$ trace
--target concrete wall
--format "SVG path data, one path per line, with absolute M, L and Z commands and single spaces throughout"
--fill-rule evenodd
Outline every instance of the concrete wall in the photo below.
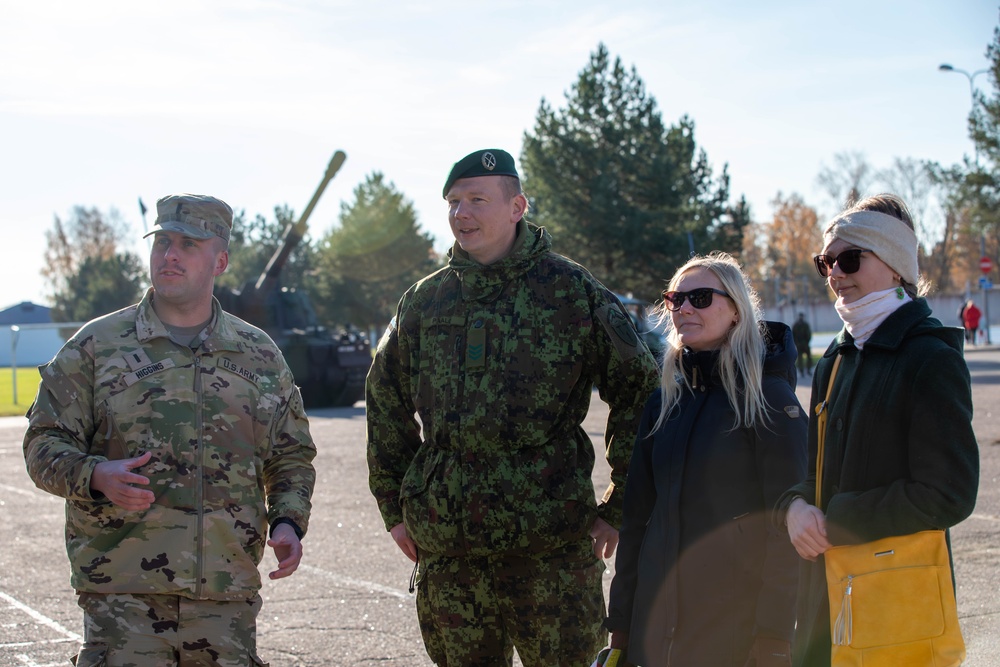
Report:
M 791 325 L 799 312 L 806 312 L 806 318 L 814 332 L 838 332 L 843 325 L 831 301 L 825 300 L 804 305 L 764 303 L 765 319 L 781 321 Z M 927 299 L 935 317 L 948 326 L 959 326 L 958 311 L 966 297 L 958 295 L 933 295 Z M 1000 290 L 995 289 L 988 293 L 990 324 L 997 325 L 1000 321 Z M 979 308 L 984 311 L 984 320 L 981 326 L 985 325 L 985 310 L 981 291 L 972 293 L 971 297 Z

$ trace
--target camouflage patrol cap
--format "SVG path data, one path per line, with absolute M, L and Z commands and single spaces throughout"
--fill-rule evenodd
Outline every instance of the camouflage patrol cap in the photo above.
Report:
M 512 176 L 519 179 L 515 166 L 513 157 L 505 151 L 500 149 L 482 149 L 471 153 L 455 163 L 447 179 L 442 192 L 442 196 L 446 197 L 454 182 L 460 179 L 482 176 Z
M 233 212 L 230 206 L 216 197 L 183 193 L 165 196 L 157 201 L 157 217 L 152 231 L 145 234 L 143 238 L 162 231 L 176 232 L 192 238 L 207 239 L 216 236 L 229 241 L 233 223 Z

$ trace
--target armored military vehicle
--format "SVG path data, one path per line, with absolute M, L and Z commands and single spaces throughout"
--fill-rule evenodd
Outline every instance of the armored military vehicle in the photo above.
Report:
M 281 243 L 258 278 L 248 282 L 239 290 L 216 289 L 216 295 L 225 310 L 265 330 L 280 347 L 301 390 L 305 407 L 349 406 L 363 398 L 365 378 L 372 361 L 370 342 L 362 332 L 321 325 L 309 298 L 304 292 L 280 284 L 281 273 L 292 251 L 301 241 L 307 229 L 307 221 L 324 190 L 345 161 L 346 154 L 338 150 L 331 160 L 322 180 L 298 221 L 287 226 Z

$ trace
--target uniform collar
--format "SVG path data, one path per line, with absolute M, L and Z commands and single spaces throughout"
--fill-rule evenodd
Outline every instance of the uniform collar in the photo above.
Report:
M 238 351 L 242 349 L 242 343 L 232 324 L 224 315 L 219 301 L 213 296 L 212 303 L 212 316 L 210 322 L 203 331 L 200 349 L 207 352 L 230 351 Z M 152 305 L 154 294 L 154 288 L 149 287 L 137 307 L 136 316 L 136 335 L 140 343 L 145 343 L 156 338 L 165 338 L 170 339 L 170 333 L 156 313 Z
M 510 253 L 505 257 L 489 265 L 483 265 L 476 262 L 456 243 L 449 251 L 448 265 L 461 282 L 463 298 L 476 301 L 491 302 L 499 298 L 508 283 L 526 272 L 537 263 L 538 259 L 551 248 L 551 238 L 545 229 L 529 223 L 522 218 L 517 225 L 517 235 Z

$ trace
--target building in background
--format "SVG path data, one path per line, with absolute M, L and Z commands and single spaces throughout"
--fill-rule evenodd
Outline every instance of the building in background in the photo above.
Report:
M 0 366 L 7 367 L 11 365 L 12 355 L 12 325 L 18 325 L 20 329 L 16 337 L 16 362 L 19 367 L 37 366 L 51 360 L 64 342 L 58 328 L 38 328 L 24 325 L 41 325 L 52 324 L 51 315 L 51 308 L 26 301 L 0 311 Z

